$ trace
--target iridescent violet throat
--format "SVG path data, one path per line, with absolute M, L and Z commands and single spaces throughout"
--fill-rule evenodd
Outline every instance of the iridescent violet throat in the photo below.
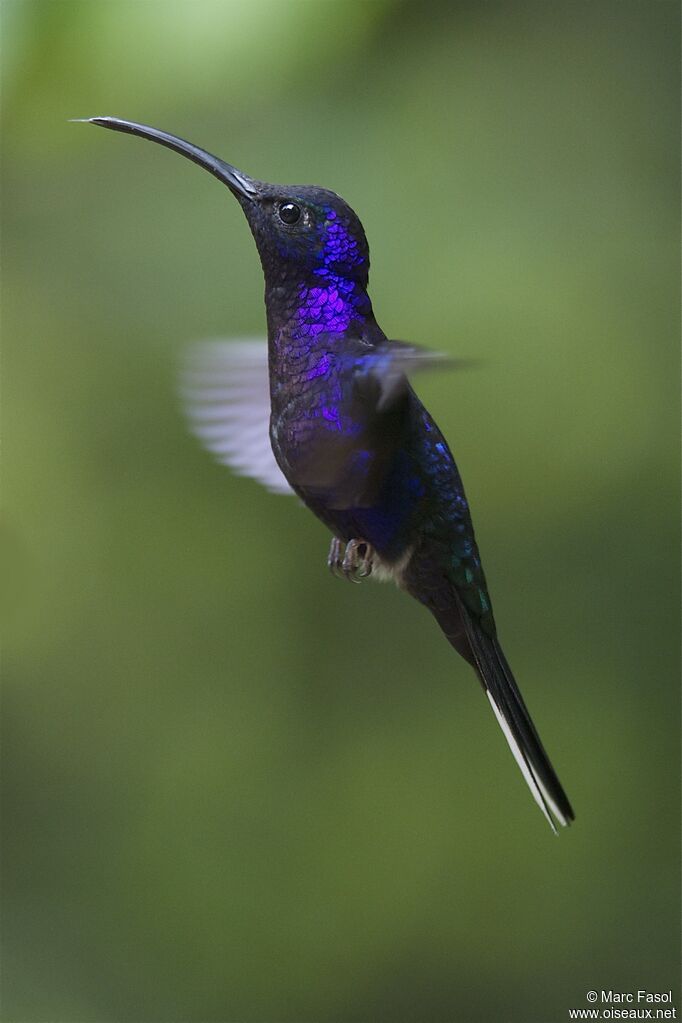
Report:
M 268 342 L 208 343 L 197 347 L 188 360 L 183 383 L 188 412 L 195 432 L 220 461 L 280 492 L 295 492 L 333 534 L 327 563 L 334 573 L 356 582 L 366 576 L 391 580 L 429 609 L 454 648 L 474 669 L 531 792 L 553 830 L 574 820 L 573 810 L 542 745 L 500 645 L 462 480 L 444 437 L 408 382 L 409 374 L 438 363 L 431 354 L 415 346 L 388 339 L 376 322 L 367 290 L 370 253 L 363 228 L 354 211 L 335 193 L 318 187 L 275 185 L 256 180 L 181 138 L 147 126 L 110 117 L 94 117 L 88 122 L 155 141 L 194 161 L 225 184 L 242 207 L 257 246 L 264 272 Z

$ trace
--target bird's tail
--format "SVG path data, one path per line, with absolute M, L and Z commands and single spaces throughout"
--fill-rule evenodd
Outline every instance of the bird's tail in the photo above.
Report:
M 475 667 L 496 717 L 533 796 L 554 832 L 556 833 L 556 822 L 567 827 L 574 818 L 574 812 L 542 744 L 497 638 L 488 634 L 460 602 L 460 612 L 464 633 L 449 637 L 460 653 L 464 653 L 462 647 L 465 634 L 470 649 L 465 654 Z

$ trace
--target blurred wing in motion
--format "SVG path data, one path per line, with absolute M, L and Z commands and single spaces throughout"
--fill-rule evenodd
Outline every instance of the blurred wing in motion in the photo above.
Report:
M 199 342 L 189 347 L 181 367 L 180 389 L 184 410 L 192 431 L 221 464 L 229 466 L 235 473 L 255 479 L 273 493 L 289 494 L 293 492 L 275 461 L 269 437 L 270 403 L 267 341 L 259 339 L 223 340 L 217 339 Z

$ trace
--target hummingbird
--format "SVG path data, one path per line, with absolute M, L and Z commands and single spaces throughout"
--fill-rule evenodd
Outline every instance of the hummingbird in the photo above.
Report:
M 468 504 L 458 468 L 443 435 L 411 386 L 414 373 L 438 364 L 439 357 L 415 345 L 388 338 L 377 323 L 368 292 L 369 248 L 359 217 L 340 196 L 322 187 L 273 184 L 258 180 L 186 140 L 152 127 L 112 117 L 93 117 L 87 122 L 159 143 L 194 162 L 224 183 L 242 208 L 259 252 L 265 283 L 267 345 L 252 342 L 204 344 L 189 360 L 184 382 L 190 417 L 195 431 L 220 460 L 242 474 L 252 476 L 275 492 L 294 492 L 332 533 L 327 563 L 333 573 L 354 582 L 369 577 L 391 581 L 428 609 L 453 647 L 475 672 L 535 801 L 554 832 L 574 819 L 573 810 L 540 740 L 500 644 Z

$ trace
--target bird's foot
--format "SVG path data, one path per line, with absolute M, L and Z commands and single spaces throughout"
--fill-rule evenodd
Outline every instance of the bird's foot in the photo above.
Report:
M 372 569 L 373 549 L 366 541 L 354 539 L 345 544 L 335 536 L 331 542 L 327 563 L 330 570 L 335 576 L 357 583 L 371 574 Z
M 342 578 L 342 568 L 343 556 L 345 549 L 343 542 L 336 537 L 332 537 L 327 560 L 327 567 L 334 576 Z
M 345 578 L 350 581 L 358 583 L 371 574 L 374 554 L 373 548 L 365 541 L 360 539 L 353 539 L 346 544 L 342 565 L 342 572 Z

